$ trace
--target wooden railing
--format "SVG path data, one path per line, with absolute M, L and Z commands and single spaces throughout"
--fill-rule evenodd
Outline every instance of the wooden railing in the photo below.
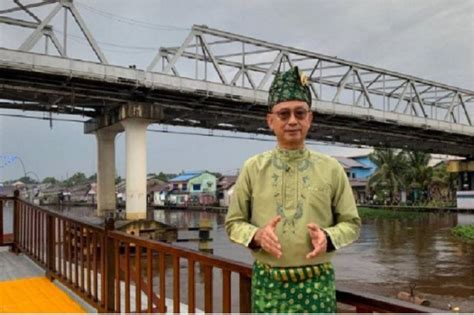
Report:
M 57 279 L 101 312 L 186 312 L 193 313 L 203 309 L 206 313 L 215 312 L 250 312 L 251 266 L 188 249 L 138 237 L 114 230 L 114 220 L 107 220 L 103 227 L 94 226 L 36 206 L 17 198 L 7 198 L 14 201 L 13 218 L 13 237 L 12 250 L 26 254 L 46 270 L 46 275 L 51 279 Z M 389 298 L 337 289 L 337 301 L 352 306 L 359 312 L 436 312 L 436 310 Z M 8 199 L 0 196 L 0 213 L 3 213 L 3 202 Z

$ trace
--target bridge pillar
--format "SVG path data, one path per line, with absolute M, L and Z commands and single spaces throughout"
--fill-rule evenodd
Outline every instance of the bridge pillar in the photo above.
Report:
M 101 209 L 107 210 L 109 206 L 112 206 L 112 201 L 106 196 L 111 196 L 113 190 L 113 209 L 115 209 L 115 151 L 114 142 L 115 134 L 110 134 L 107 132 L 121 132 L 125 130 L 126 142 L 126 219 L 131 220 L 146 218 L 147 205 L 146 203 L 147 187 L 146 183 L 147 167 L 146 132 L 147 127 L 150 123 L 159 122 L 163 119 L 164 113 L 163 109 L 160 105 L 154 104 L 135 102 L 130 102 L 112 108 L 100 116 L 92 119 L 86 122 L 84 128 L 84 133 L 96 133 L 99 142 L 99 173 L 103 176 L 97 177 L 106 180 L 97 184 L 102 188 L 98 194 L 98 198 L 104 198 L 104 208 L 98 206 L 99 214 Z M 101 196 L 105 191 L 105 197 Z M 101 130 L 107 130 L 102 133 Z
M 100 129 L 95 132 L 97 143 L 97 216 L 105 216 L 109 213 L 115 212 L 116 206 L 115 181 L 115 138 L 118 132 L 119 131 L 108 128 Z
M 147 170 L 147 157 L 146 134 L 147 126 L 151 121 L 137 118 L 131 118 L 120 121 L 125 130 L 126 138 L 126 219 L 130 220 L 145 219 L 147 206 L 146 200 L 147 192 L 147 184 L 146 180 Z

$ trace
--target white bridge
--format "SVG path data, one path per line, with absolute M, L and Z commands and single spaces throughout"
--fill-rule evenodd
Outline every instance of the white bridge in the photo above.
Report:
M 149 123 L 158 122 L 165 124 L 237 131 L 250 133 L 269 134 L 264 118 L 267 108 L 267 91 L 275 73 L 295 65 L 308 75 L 312 94 L 312 108 L 315 118 L 308 138 L 328 142 L 398 148 L 457 155 L 472 158 L 474 154 L 474 92 L 456 87 L 308 51 L 267 42 L 202 26 L 194 26 L 180 46 L 160 49 L 147 69 L 137 69 L 109 64 L 71 0 L 38 1 L 25 5 L 15 0 L 12 8 L 0 11 L 0 22 L 34 30 L 18 49 L 0 48 L 0 108 L 62 113 L 87 116 L 91 118 L 84 128 L 87 133 L 95 132 L 99 140 L 99 161 L 98 184 L 103 197 L 99 197 L 99 209 L 115 209 L 115 199 L 112 192 L 115 165 L 106 161 L 114 160 L 114 140 L 116 132 L 127 131 L 127 160 L 134 163 L 127 163 L 127 212 L 143 211 L 145 199 L 143 191 L 146 167 L 145 141 L 146 127 Z M 67 58 L 67 27 L 64 23 L 64 40 L 61 44 L 49 22 L 63 9 L 66 17 L 70 13 L 88 41 L 98 60 L 94 62 Z M 43 35 L 46 39 L 45 54 L 30 52 Z M 51 12 L 42 20 L 32 10 L 47 5 L 52 6 Z M 24 11 L 32 17 L 33 21 L 20 20 L 7 15 L 18 11 Z M 51 56 L 47 48 L 50 40 L 59 56 Z

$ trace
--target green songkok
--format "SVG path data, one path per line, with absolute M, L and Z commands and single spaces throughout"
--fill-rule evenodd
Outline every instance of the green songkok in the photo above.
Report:
M 292 67 L 291 69 L 283 73 L 279 72 L 276 75 L 270 87 L 269 92 L 268 105 L 270 111 L 276 104 L 287 101 L 304 101 L 311 107 L 311 95 L 308 83 L 308 77 L 304 73 L 300 73 L 298 67 Z

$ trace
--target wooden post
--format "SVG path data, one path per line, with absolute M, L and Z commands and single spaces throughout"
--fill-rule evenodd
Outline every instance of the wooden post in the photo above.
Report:
M 56 243 L 55 222 L 55 217 L 49 214 L 46 214 L 46 269 L 46 277 L 53 281 L 54 279 L 54 275 L 56 272 L 55 264 L 56 260 L 56 254 L 55 247 Z
M 115 250 L 115 246 L 113 238 L 109 237 L 108 233 L 115 229 L 115 222 L 114 218 L 110 217 L 105 220 L 105 249 L 104 253 L 105 265 L 104 275 L 105 277 L 105 302 L 104 304 L 106 312 L 114 312 L 115 308 L 115 269 L 120 267 L 115 265 Z
M 3 200 L 0 200 L 0 246 L 2 246 L 4 242 L 3 233 L 4 233 L 3 226 L 4 225 L 3 220 Z
M 240 273 L 239 286 L 240 299 L 239 312 L 242 313 L 251 313 L 251 279 L 247 277 Z
M 20 198 L 19 200 L 20 191 L 15 189 L 14 194 L 14 198 L 13 219 L 13 241 L 11 249 L 14 253 L 18 255 L 20 251 L 19 250 L 19 216 Z

